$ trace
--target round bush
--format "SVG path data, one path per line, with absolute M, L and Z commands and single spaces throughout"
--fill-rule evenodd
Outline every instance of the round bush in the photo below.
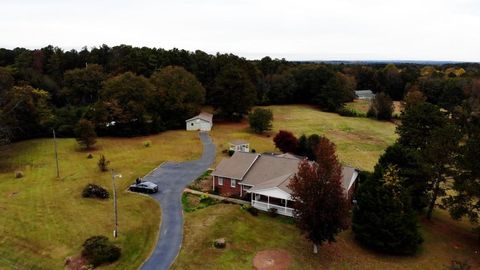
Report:
M 83 189 L 82 196 L 82 197 L 87 198 L 92 198 L 105 199 L 109 198 L 109 193 L 107 190 L 100 186 L 93 184 L 89 184 Z
M 87 155 L 87 159 L 92 159 L 93 158 L 93 154 L 91 153 L 90 153 Z
M 229 156 L 234 156 L 232 155 L 236 152 L 233 150 L 229 150 L 228 152 Z
M 83 245 L 82 256 L 87 259 L 89 263 L 96 267 L 102 264 L 106 263 L 110 263 L 114 262 L 120 258 L 121 254 L 121 249 L 110 242 L 108 238 L 104 236 L 94 236 L 89 238 L 85 241 Z
M 152 141 L 146 141 L 144 142 L 143 143 L 144 147 L 148 148 L 149 147 L 150 147 L 152 143 L 150 142 Z
M 16 171 L 15 174 L 15 178 L 23 178 L 24 176 L 24 175 L 23 171 Z

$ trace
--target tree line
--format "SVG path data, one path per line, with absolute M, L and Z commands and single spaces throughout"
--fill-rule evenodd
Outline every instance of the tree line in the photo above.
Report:
M 216 109 L 216 117 L 237 121 L 243 118 L 254 105 L 284 104 L 297 103 L 311 104 L 328 111 L 337 111 L 354 98 L 354 89 L 370 89 L 384 94 L 394 100 L 404 99 L 406 93 L 419 89 L 423 92 L 428 102 L 450 109 L 462 103 L 467 97 L 475 78 L 480 77 L 480 66 L 476 64 L 461 64 L 432 67 L 413 64 L 390 65 L 366 64 L 333 64 L 306 62 L 294 62 L 266 57 L 260 60 L 251 61 L 232 54 L 221 54 L 211 55 L 199 50 L 192 52 L 178 49 L 166 50 L 160 48 L 134 47 L 126 45 L 112 47 L 103 46 L 66 51 L 52 46 L 32 50 L 22 48 L 0 49 L 0 141 L 5 142 L 44 136 L 54 127 L 60 136 L 73 136 L 76 124 L 82 119 L 91 121 L 99 135 L 126 136 L 155 133 L 163 130 L 183 127 L 183 120 L 197 113 L 203 105 L 211 105 Z

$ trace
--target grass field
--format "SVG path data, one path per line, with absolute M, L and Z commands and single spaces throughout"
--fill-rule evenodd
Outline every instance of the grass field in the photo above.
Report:
M 123 175 L 117 182 L 119 210 L 119 238 L 114 242 L 122 248 L 122 257 L 117 263 L 102 268 L 107 269 L 135 269 L 145 260 L 155 243 L 160 219 L 160 209 L 155 201 L 146 196 L 141 196 L 125 191 L 128 185 L 137 177 L 145 174 L 165 160 L 186 160 L 196 158 L 200 155 L 201 147 L 197 134 L 180 131 L 173 131 L 154 136 L 131 138 L 99 138 L 96 151 L 92 151 L 94 159 L 86 159 L 88 152 L 79 151 L 74 139 L 58 139 L 61 178 L 56 180 L 53 150 L 53 143 L 51 139 L 37 139 L 13 144 L 0 148 L 0 269 L 62 269 L 65 257 L 78 255 L 84 240 L 93 235 L 103 235 L 111 237 L 113 228 L 112 199 L 102 201 L 81 198 L 81 192 L 86 183 L 94 183 L 104 186 L 111 192 L 111 173 L 100 173 L 96 165 L 100 153 L 104 154 L 111 161 L 110 166 Z M 24 170 L 25 178 L 14 179 L 14 170 Z M 142 144 L 149 139 L 153 144 L 148 149 Z
M 378 159 L 386 147 L 393 143 L 396 140 L 395 127 L 394 123 L 378 121 L 366 118 L 361 118 L 343 117 L 334 113 L 323 112 L 313 107 L 304 105 L 287 105 L 285 106 L 271 106 L 265 107 L 272 110 L 274 115 L 273 130 L 269 134 L 263 135 L 258 135 L 251 132 L 247 120 L 240 123 L 215 123 L 214 127 L 211 133 L 216 144 L 218 153 L 217 158 L 217 162 L 226 155 L 221 153 L 221 151 L 228 148 L 228 142 L 234 139 L 243 139 L 250 142 L 250 148 L 260 152 L 276 151 L 273 141 L 273 137 L 278 130 L 282 129 L 291 131 L 296 135 L 317 133 L 325 136 L 332 140 L 337 146 L 337 153 L 342 163 L 366 170 L 372 170 Z
M 352 232 L 348 230 L 340 234 L 336 243 L 321 246 L 317 255 L 313 254 L 311 244 L 302 237 L 296 227 L 289 220 L 282 217 L 272 218 L 264 214 L 255 217 L 243 210 L 238 205 L 226 204 L 220 204 L 185 214 L 185 233 L 183 247 L 173 269 L 252 269 L 252 260 L 257 251 L 276 249 L 285 249 L 291 254 L 292 262 L 290 269 L 420 269 L 446 269 L 451 260 L 467 260 L 473 269 L 480 269 L 480 247 L 476 241 L 477 236 L 470 232 L 470 227 L 465 223 L 451 221 L 444 212 L 437 211 L 432 222 L 422 221 L 421 230 L 425 240 L 419 253 L 414 256 L 391 256 L 378 254 L 361 247 L 354 241 Z M 213 240 L 225 236 L 228 247 L 224 250 L 214 249 Z
M 366 116 L 370 106 L 371 101 L 367 100 L 355 100 L 352 102 L 350 102 L 346 104 L 346 108 L 356 111 L 356 112 L 361 114 L 364 116 Z M 402 104 L 398 101 L 394 101 L 394 108 L 393 115 L 395 116 L 399 116 L 401 112 L 402 108 Z

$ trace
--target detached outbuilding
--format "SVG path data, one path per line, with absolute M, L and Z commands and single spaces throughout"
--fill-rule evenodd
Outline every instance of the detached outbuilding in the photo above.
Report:
M 250 152 L 250 147 L 248 142 L 243 140 L 234 140 L 230 142 L 229 143 L 229 150 L 243 152 Z
M 356 99 L 363 100 L 372 100 L 375 96 L 375 94 L 370 90 L 357 90 L 356 89 L 355 94 Z
M 203 112 L 200 113 L 200 114 L 191 118 L 186 120 L 186 130 L 189 131 L 210 131 L 213 126 L 213 115 L 209 113 Z

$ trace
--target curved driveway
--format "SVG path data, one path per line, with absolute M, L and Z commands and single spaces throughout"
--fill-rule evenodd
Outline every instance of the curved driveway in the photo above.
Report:
M 148 259 L 140 269 L 147 270 L 161 270 L 168 269 L 174 261 L 180 250 L 183 238 L 183 216 L 181 200 L 181 194 L 186 186 L 205 172 L 214 161 L 215 157 L 215 147 L 210 138 L 206 132 L 200 132 L 199 134 L 203 147 L 203 153 L 199 160 L 178 163 L 170 162 L 166 162 L 143 178 L 146 181 L 150 181 L 159 185 L 159 192 L 151 196 L 160 202 L 162 214 L 161 224 L 159 236 L 155 249 Z

